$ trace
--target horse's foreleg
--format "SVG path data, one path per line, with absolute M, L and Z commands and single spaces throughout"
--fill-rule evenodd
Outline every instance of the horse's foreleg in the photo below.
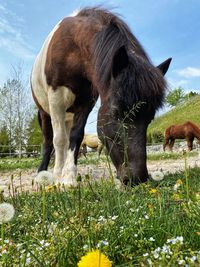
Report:
M 170 139 L 169 148 L 170 151 L 172 151 L 175 141 L 175 139 Z
M 49 106 L 53 131 L 53 143 L 55 151 L 55 159 L 54 170 L 53 172 L 57 182 L 59 182 L 61 178 L 62 171 L 66 155 L 65 149 L 67 148 L 67 141 L 69 138 L 69 136 L 67 136 L 66 125 L 65 118 L 66 120 L 66 113 L 67 97 L 67 95 L 65 99 L 64 96 L 69 92 L 64 88 L 59 88 L 55 91 L 51 90 L 48 95 L 49 99 Z
M 93 106 L 94 105 L 87 107 L 81 109 L 80 106 L 76 111 L 74 115 L 73 126 L 70 133 L 69 146 L 67 153 L 67 157 L 64 166 L 62 173 L 62 183 L 69 185 L 71 185 L 76 184 L 77 160 L 80 146 L 83 139 L 84 133 L 84 129 L 87 119 L 88 116 Z
M 51 155 L 53 148 L 53 131 L 52 127 L 51 120 L 50 116 L 48 114 L 41 110 L 39 110 L 38 113 L 38 119 L 40 127 L 42 131 L 44 140 L 43 147 L 43 156 L 42 161 L 38 169 L 38 173 L 39 172 L 43 170 L 47 170 Z
M 191 139 L 187 139 L 187 142 L 188 150 L 191 151 L 193 150 L 193 144 L 194 138 L 189 138 Z
M 167 138 L 164 139 L 163 149 L 165 152 L 166 146 L 169 146 L 169 139 Z

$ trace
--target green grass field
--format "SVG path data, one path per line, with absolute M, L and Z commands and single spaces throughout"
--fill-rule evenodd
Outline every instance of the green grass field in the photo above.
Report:
M 23 266 L 40 267 L 47 267 L 51 266 L 60 267 L 75 267 L 82 256 L 89 251 L 98 249 L 104 253 L 116 267 L 141 266 L 200 266 L 200 169 L 196 168 L 175 174 L 165 176 L 161 182 L 150 181 L 133 188 L 117 188 L 111 180 L 94 182 L 93 178 L 88 176 L 84 177 L 79 176 L 79 183 L 77 188 L 65 189 L 61 187 L 51 187 L 32 193 L 15 194 L 5 199 L 1 193 L 1 201 L 12 203 L 15 209 L 15 217 L 9 222 L 1 225 L 1 233 L 5 234 L 1 236 L 0 245 L 0 266 L 7 267 Z M 179 185 L 178 190 L 174 190 L 175 183 Z M 95 266 L 107 267 L 102 265 L 90 265 Z

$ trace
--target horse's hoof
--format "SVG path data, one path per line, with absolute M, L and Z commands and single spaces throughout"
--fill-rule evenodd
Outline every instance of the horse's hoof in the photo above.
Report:
M 57 179 L 56 181 L 56 185 L 59 186 L 63 187 L 61 186 L 63 186 L 67 188 L 73 187 L 77 187 L 77 181 L 74 179 L 60 178 L 62 179 Z

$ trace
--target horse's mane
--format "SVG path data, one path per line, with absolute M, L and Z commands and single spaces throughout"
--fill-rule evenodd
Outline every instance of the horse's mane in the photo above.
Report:
M 139 101 L 149 103 L 149 107 L 153 106 L 155 109 L 161 105 L 164 97 L 164 93 L 166 85 L 164 80 L 160 71 L 153 67 L 146 53 L 141 45 L 134 35 L 131 32 L 128 26 L 119 17 L 104 9 L 94 8 L 87 8 L 82 10 L 78 14 L 78 16 L 91 16 L 99 19 L 104 26 L 101 31 L 96 34 L 94 47 L 93 48 L 93 55 L 94 55 L 97 78 L 103 89 L 106 90 L 109 86 L 111 78 L 112 60 L 118 49 L 124 45 L 130 56 L 133 64 L 131 64 L 132 68 L 125 72 L 120 82 L 122 86 L 119 86 L 118 96 L 119 96 L 117 106 L 123 110 L 125 108 L 130 109 L 133 105 Z M 134 84 L 133 90 L 130 90 L 130 85 L 132 88 Z M 129 90 L 125 89 L 129 88 Z

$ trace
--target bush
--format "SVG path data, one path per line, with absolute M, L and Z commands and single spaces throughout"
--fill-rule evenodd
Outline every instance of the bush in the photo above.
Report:
M 153 132 L 149 132 L 147 135 L 147 143 L 149 144 L 162 143 L 164 140 L 164 136 L 162 132 L 160 131 L 151 131 Z

